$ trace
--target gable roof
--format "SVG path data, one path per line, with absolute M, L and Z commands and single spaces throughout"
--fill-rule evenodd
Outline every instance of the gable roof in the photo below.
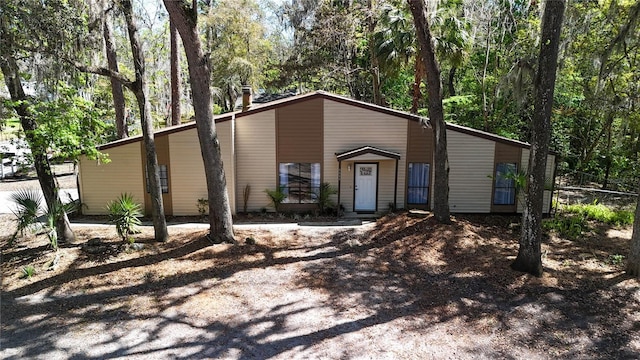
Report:
M 292 104 L 320 98 L 330 100 L 349 105 L 413 121 L 421 122 L 427 119 L 418 115 L 377 105 L 322 91 L 316 91 L 289 97 L 263 104 L 254 104 L 248 111 L 237 111 L 214 116 L 215 123 L 223 122 L 261 112 Z M 483 131 L 451 123 L 446 123 L 447 130 L 457 131 L 458 132 L 524 148 L 530 148 L 530 144 Z M 196 128 L 195 122 L 190 122 L 157 130 L 154 132 L 155 136 L 161 136 Z M 142 134 L 124 139 L 118 140 L 98 146 L 98 150 L 103 150 L 139 141 L 142 139 Z
M 351 159 L 360 156 L 367 154 L 371 154 L 386 158 L 400 160 L 400 154 L 393 152 L 370 146 L 365 146 L 339 153 L 336 153 L 336 158 L 340 161 Z

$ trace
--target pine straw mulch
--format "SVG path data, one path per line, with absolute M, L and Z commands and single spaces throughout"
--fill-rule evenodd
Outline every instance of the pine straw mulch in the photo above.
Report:
M 627 253 L 630 229 L 597 228 L 574 242 L 549 236 L 543 245 L 545 273 L 540 279 L 511 271 L 509 265 L 517 252 L 517 218 L 497 216 L 456 216 L 451 225 L 439 225 L 432 216 L 416 217 L 406 214 L 389 215 L 370 225 L 353 228 L 268 228 L 236 231 L 241 245 L 209 245 L 204 230 L 172 228 L 169 243 L 152 242 L 152 229 L 146 228 L 136 238 L 145 247 L 137 252 L 118 242 L 111 227 L 78 228 L 79 239 L 98 238 L 107 245 L 104 253 L 90 254 L 77 245 L 60 248 L 60 260 L 55 270 L 46 270 L 53 254 L 42 237 L 31 237 L 2 250 L 2 357 L 163 358 L 172 357 L 221 358 L 636 358 L 640 352 L 640 282 L 626 276 L 614 255 Z M 20 279 L 20 270 L 30 264 L 38 271 L 31 279 Z M 243 243 L 248 236 L 258 241 L 254 246 Z M 8 225 L 0 233 L 6 238 Z

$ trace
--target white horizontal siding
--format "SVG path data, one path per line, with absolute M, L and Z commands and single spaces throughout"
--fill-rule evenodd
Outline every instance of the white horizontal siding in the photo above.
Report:
M 250 194 L 247 204 L 247 211 L 258 211 L 262 208 L 269 206 L 270 202 L 264 189 L 274 190 L 277 186 L 275 115 L 275 109 L 237 118 L 235 126 L 235 141 L 236 171 L 235 175 L 236 185 L 236 201 L 237 209 L 241 211 L 244 205 L 243 194 L 246 186 L 250 185 Z
M 347 104 L 325 99 L 324 104 L 324 161 L 323 180 L 338 188 L 338 162 L 335 154 L 365 146 L 371 146 L 400 154 L 398 175 L 397 204 L 399 208 L 404 208 L 404 192 L 406 160 L 407 124 L 408 120 L 401 118 Z M 380 161 L 378 187 L 378 208 L 381 212 L 387 210 L 389 202 L 393 201 L 393 187 L 395 179 L 395 160 Z M 354 181 L 353 174 L 354 168 L 352 162 L 343 162 L 342 170 L 341 202 L 347 212 L 353 211 L 353 189 Z M 350 174 L 347 169 L 347 163 L 352 165 Z M 338 200 L 336 195 L 334 201 Z
M 110 162 L 98 164 L 95 160 L 90 160 L 85 157 L 81 158 L 79 163 L 81 200 L 83 204 L 83 213 L 89 215 L 100 215 L 108 213 L 106 209 L 107 203 L 116 199 L 123 193 L 130 193 L 138 203 L 144 206 L 144 184 L 142 168 L 141 142 L 135 142 L 104 150 L 109 156 Z
M 492 178 L 494 167 L 495 142 L 482 138 L 454 131 L 447 130 L 447 149 L 450 168 L 449 179 L 449 203 L 451 212 L 458 213 L 488 213 L 491 209 L 492 185 Z

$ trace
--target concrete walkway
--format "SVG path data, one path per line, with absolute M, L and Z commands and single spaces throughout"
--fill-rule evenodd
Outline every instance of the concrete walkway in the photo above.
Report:
M 339 221 L 332 224 L 324 223 L 314 223 L 310 222 L 302 223 L 234 223 L 233 227 L 236 230 L 289 230 L 307 228 L 334 230 L 337 228 L 357 228 L 363 226 L 368 226 L 375 223 L 375 221 L 367 221 L 354 222 L 350 221 Z M 113 225 L 105 221 L 100 222 L 96 221 L 76 220 L 71 220 L 72 227 L 112 227 Z M 173 223 L 169 222 L 166 227 L 171 228 L 206 229 L 210 228 L 208 223 L 187 223 L 183 222 Z M 151 222 L 143 222 L 142 226 L 153 226 Z

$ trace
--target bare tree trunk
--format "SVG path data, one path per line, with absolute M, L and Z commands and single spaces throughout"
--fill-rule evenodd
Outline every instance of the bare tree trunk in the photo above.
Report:
M 414 81 L 412 85 L 412 102 L 411 113 L 417 114 L 419 105 L 420 98 L 422 97 L 421 90 L 420 88 L 425 70 L 424 69 L 424 63 L 419 52 L 416 56 L 415 60 L 414 69 Z
M 128 129 L 125 117 L 125 99 L 122 84 L 112 77 L 110 80 L 115 114 L 117 139 L 122 139 L 128 137 Z M 117 58 L 116 47 L 113 38 L 113 33 L 111 23 L 111 18 L 110 14 L 112 10 L 110 7 L 105 13 L 103 28 L 103 35 L 105 43 L 105 51 L 109 69 L 115 72 L 119 72 L 119 68 Z
M 380 78 L 380 73 L 378 57 L 376 53 L 375 44 L 373 37 L 376 25 L 376 19 L 374 15 L 374 9 L 375 7 L 374 0 L 369 0 L 367 4 L 368 6 L 368 14 L 367 18 L 368 22 L 368 32 L 369 30 L 368 38 L 370 55 L 373 90 L 373 100 L 374 104 L 379 105 L 383 105 L 382 102 Z
M 607 133 L 607 149 L 605 161 L 606 162 L 605 167 L 605 173 L 603 182 L 602 187 L 602 189 L 607 189 L 611 170 L 612 164 L 612 148 L 611 150 L 612 144 L 612 130 L 610 126 L 609 129 Z
M 449 72 L 448 79 L 448 83 L 449 97 L 452 97 L 456 95 L 455 86 L 455 75 L 457 68 L 454 66 L 452 66 Z
M 423 0 L 407 0 L 413 16 L 419 43 L 420 52 L 427 75 L 428 99 L 430 120 L 434 129 L 435 145 L 434 173 L 435 177 L 434 186 L 434 215 L 440 223 L 450 223 L 450 212 L 448 200 L 449 188 L 448 184 L 449 172 L 446 132 L 446 125 L 444 119 L 444 113 L 442 101 L 442 89 L 439 66 L 435 54 L 434 40 L 431 35 L 425 7 Z
M 171 0 L 163 0 L 166 8 L 182 39 L 188 63 L 196 125 L 204 164 L 208 193 L 210 232 L 209 236 L 213 242 L 235 242 L 233 231 L 229 197 L 227 191 L 225 174 L 222 161 L 220 146 L 212 113 L 210 79 L 211 70 L 208 57 L 203 53 L 197 26 L 197 10 L 193 5 L 189 6 L 185 3 Z
M 181 122 L 180 90 L 181 85 L 181 81 L 179 63 L 179 50 L 177 41 L 178 33 L 172 21 L 170 19 L 170 49 L 171 95 L 171 125 L 179 125 Z
M 487 87 L 486 81 L 487 75 L 487 70 L 489 62 L 490 52 L 490 48 L 491 32 L 492 28 L 491 23 L 491 17 L 489 20 L 487 37 L 486 44 L 485 60 L 484 64 L 482 77 L 481 81 L 483 110 L 484 128 L 485 131 L 489 131 L 489 123 L 488 116 L 489 118 L 488 110 Z
M 634 276 L 640 278 L 640 183 L 639 181 L 638 192 L 638 201 L 635 212 L 635 216 L 633 226 L 633 231 L 631 240 L 630 245 L 630 249 L 629 254 L 627 259 L 626 270 L 629 275 Z
M 2 38 L 1 41 L 3 45 L 0 51 L 0 67 L 5 79 L 5 83 L 9 91 L 12 101 L 20 103 L 14 107 L 18 115 L 28 143 L 34 158 L 34 164 L 40 185 L 48 208 L 52 209 L 61 203 L 57 185 L 48 160 L 45 147 L 34 138 L 33 132 L 37 129 L 38 125 L 32 116 L 26 103 L 27 99 L 21 83 L 19 69 L 16 61 L 11 52 L 11 43 L 9 39 Z M 70 225 L 69 219 L 64 211 L 56 221 L 56 231 L 59 242 L 64 242 L 73 243 L 76 239 Z M 6 33 L 0 29 L 0 35 Z
M 532 136 L 529 162 L 528 183 L 522 219 L 522 230 L 517 257 L 511 266 L 514 270 L 526 272 L 536 276 L 541 276 L 543 272 L 541 257 L 541 224 L 543 208 L 543 197 L 546 165 L 551 131 L 551 120 L 560 35 L 565 7 L 564 0 L 546 1 L 542 22 L 541 47 L 535 84 L 536 94 L 532 128 Z
M 134 62 L 135 74 L 135 81 L 131 87 L 136 97 L 140 111 L 141 121 L 146 158 L 146 170 L 149 181 L 149 190 L 152 203 L 152 214 L 156 241 L 165 242 L 168 237 L 167 228 L 162 199 L 162 192 L 160 182 L 159 168 L 156 154 L 152 120 L 151 116 L 150 105 L 147 97 L 148 91 L 148 87 L 145 74 L 145 62 L 137 32 L 137 27 L 133 20 L 131 0 L 123 0 L 121 4 L 126 20 L 131 48 Z

